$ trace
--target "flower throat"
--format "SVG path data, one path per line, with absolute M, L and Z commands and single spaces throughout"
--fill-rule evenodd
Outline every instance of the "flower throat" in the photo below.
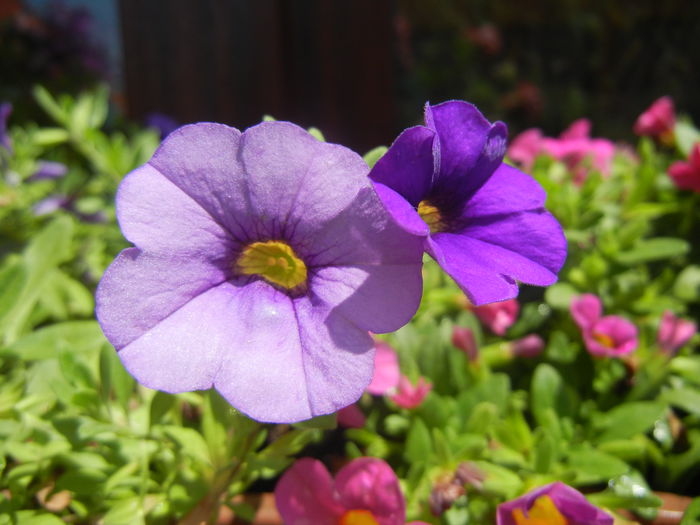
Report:
M 235 270 L 239 273 L 245 275 L 257 275 L 269 282 L 286 289 L 291 290 L 305 285 L 307 278 L 307 268 L 305 264 L 295 253 L 289 245 L 281 241 L 267 241 L 263 242 L 255 242 L 245 247 L 235 263 Z

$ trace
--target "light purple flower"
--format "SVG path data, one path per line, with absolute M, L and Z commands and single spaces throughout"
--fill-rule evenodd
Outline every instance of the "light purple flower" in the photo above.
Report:
M 405 525 L 406 503 L 400 487 L 398 478 L 389 465 L 379 458 L 363 457 L 351 461 L 337 473 L 334 480 L 326 468 L 320 461 L 310 458 L 299 459 L 281 477 L 275 489 L 275 503 L 286 525 Z M 425 522 L 412 522 L 413 525 L 418 525 Z
M 424 248 L 460 286 L 473 304 L 479 305 L 515 297 L 518 292 L 517 281 L 544 286 L 554 283 L 566 256 L 566 241 L 557 220 L 544 209 L 545 192 L 531 177 L 502 162 L 508 133 L 503 123 L 492 124 L 472 105 L 462 101 L 451 101 L 435 106 L 425 105 L 426 126 L 417 126 L 404 131 L 372 169 L 370 175 L 387 209 L 405 230 L 423 238 Z
M 12 147 L 10 138 L 7 133 L 7 121 L 12 111 L 12 104 L 5 102 L 0 103 L 0 147 L 5 148 L 8 152 L 12 152 Z
M 60 162 L 52 161 L 39 160 L 35 171 L 29 178 L 30 181 L 47 180 L 57 179 L 63 177 L 69 171 L 66 165 Z
M 359 156 L 344 147 L 321 142 L 290 122 L 265 122 L 242 132 L 221 124 L 203 123 L 186 126 L 170 134 L 148 163 L 129 174 L 118 188 L 116 213 L 124 236 L 136 246 L 122 251 L 106 272 L 97 290 L 97 317 L 107 338 L 115 346 L 126 369 L 144 386 L 173 393 L 214 387 L 235 407 L 255 419 L 270 422 L 292 422 L 334 412 L 358 399 L 371 380 L 374 360 L 373 341 L 367 332 L 391 332 L 406 323 L 415 314 L 421 294 L 421 242 L 394 225 L 366 177 L 368 168 Z
M 583 494 L 561 482 L 556 482 L 531 491 L 520 497 L 499 505 L 497 511 L 497 525 L 541 525 L 545 523 L 553 525 L 613 525 L 613 517 L 597 507 L 588 502 Z
M 59 194 L 54 194 L 45 198 L 38 202 L 32 207 L 32 211 L 35 216 L 43 216 L 54 212 L 59 209 L 68 207 L 70 203 L 70 199 L 68 196 Z
M 158 112 L 151 112 L 146 117 L 146 125 L 159 131 L 161 138 L 162 139 L 166 138 L 170 133 L 180 126 L 174 118 L 166 114 Z
M 638 347 L 638 331 L 636 326 L 626 319 L 615 315 L 611 315 L 602 317 L 602 304 L 599 298 L 592 294 L 583 294 L 572 301 L 570 308 L 572 316 L 581 330 L 585 345 L 590 354 L 598 356 L 618 357 L 633 352 Z
M 695 322 L 677 317 L 671 311 L 664 311 L 657 334 L 657 343 L 664 353 L 673 354 L 694 336 L 697 331 L 697 326 Z

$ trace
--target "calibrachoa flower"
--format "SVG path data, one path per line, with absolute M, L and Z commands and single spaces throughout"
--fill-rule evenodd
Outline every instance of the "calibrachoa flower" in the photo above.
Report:
M 668 171 L 669 175 L 678 188 L 691 190 L 700 194 L 700 143 L 695 143 L 689 155 L 687 162 L 683 161 L 677 161 L 671 164 Z
M 512 355 L 517 357 L 532 358 L 536 357 L 541 354 L 545 347 L 545 342 L 538 334 L 531 334 L 516 340 L 511 343 L 510 347 Z
M 613 525 L 613 517 L 597 507 L 588 502 L 583 494 L 561 482 L 555 482 L 532 491 L 518 498 L 499 505 L 497 511 L 497 525 Z
M 672 143 L 674 130 L 676 119 L 673 101 L 670 96 L 663 96 L 652 103 L 652 105 L 639 116 L 634 125 L 633 129 L 636 134 L 642 136 L 650 136 L 658 138 L 663 142 L 668 143 Z
M 390 214 L 408 231 L 423 238 L 424 248 L 463 289 L 471 302 L 478 305 L 515 297 L 518 292 L 517 281 L 544 286 L 554 283 L 566 256 L 566 242 L 559 224 L 544 208 L 545 193 L 533 178 L 502 162 L 506 145 L 507 131 L 503 122 L 492 124 L 472 105 L 462 101 L 452 101 L 425 108 L 425 126 L 417 126 L 404 131 L 369 173 Z
M 671 311 L 664 311 L 657 334 L 657 343 L 662 350 L 667 353 L 673 354 L 693 337 L 697 331 L 697 326 L 695 322 L 677 317 Z
M 543 151 L 543 147 L 542 142 L 544 137 L 541 131 L 535 127 L 524 131 L 515 137 L 508 148 L 507 153 L 509 158 L 521 165 L 524 170 L 530 172 L 536 159 Z
M 30 181 L 47 180 L 58 179 L 66 175 L 68 171 L 68 167 L 64 164 L 60 162 L 52 161 L 39 160 L 35 171 L 29 178 Z
M 636 326 L 629 321 L 621 317 L 613 315 L 602 317 L 602 304 L 599 298 L 592 294 L 583 294 L 573 300 L 570 307 L 572 316 L 581 330 L 587 350 L 593 355 L 615 357 L 633 352 L 638 347 L 638 332 Z
M 399 382 L 400 372 L 397 352 L 389 345 L 379 340 L 375 344 L 375 350 L 374 371 L 371 382 L 367 388 L 368 392 L 375 395 L 383 395 L 397 387 Z
M 117 349 L 125 368 L 144 386 L 173 393 L 214 387 L 236 408 L 257 420 L 273 422 L 293 422 L 336 411 L 358 399 L 372 378 L 375 345 L 367 332 L 393 331 L 407 322 L 417 309 L 421 293 L 421 253 L 419 241 L 394 225 L 366 177 L 368 168 L 359 156 L 344 147 L 321 142 L 290 122 L 266 122 L 242 132 L 220 124 L 202 123 L 183 127 L 170 134 L 148 163 L 126 176 L 117 194 L 117 216 L 124 235 L 136 246 L 122 251 L 106 272 L 97 290 L 97 317 L 107 338 Z
M 363 428 L 366 422 L 366 418 L 364 414 L 357 404 L 352 404 L 338 410 L 337 415 L 337 421 L 338 425 L 347 428 Z
M 320 461 L 310 458 L 299 459 L 281 477 L 275 489 L 275 499 L 277 507 L 286 525 L 404 525 L 406 507 L 405 500 L 400 488 L 398 479 L 392 469 L 382 460 L 363 456 L 350 462 L 337 473 L 334 481 L 326 468 Z M 423 522 L 412 522 L 412 525 L 419 525 Z
M 399 381 L 397 392 L 389 397 L 392 401 L 400 407 L 407 409 L 414 409 L 421 405 L 425 398 L 432 389 L 432 383 L 428 382 L 421 376 L 415 385 L 405 376 L 402 375 Z
M 473 311 L 480 321 L 495 334 L 501 336 L 505 334 L 507 329 L 512 326 L 517 318 L 519 311 L 519 302 L 515 299 L 511 299 L 504 301 L 496 302 L 474 307 Z
M 454 326 L 451 340 L 453 345 L 463 351 L 471 362 L 478 359 L 478 346 L 473 332 L 471 329 L 464 327 Z

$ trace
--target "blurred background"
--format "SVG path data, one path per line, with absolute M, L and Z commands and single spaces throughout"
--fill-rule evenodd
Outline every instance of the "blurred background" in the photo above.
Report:
M 630 125 L 641 110 L 661 95 L 668 95 L 695 120 L 700 120 L 700 45 L 700 2 L 689 0 L 522 0 L 514 3 L 479 0 L 196 0 L 0 0 L 0 99 L 14 103 L 13 122 L 45 118 L 34 105 L 29 88 L 40 82 L 53 93 L 76 93 L 97 83 L 109 83 L 118 114 L 138 122 L 167 117 L 179 124 L 210 119 L 244 129 L 268 115 L 321 129 L 330 141 L 343 143 L 361 152 L 391 141 L 402 128 L 420 122 L 423 103 L 457 98 L 474 102 L 490 119 L 507 121 L 512 135 L 534 125 L 555 136 L 574 119 L 586 116 L 594 121 L 594 134 L 621 140 L 632 137 Z

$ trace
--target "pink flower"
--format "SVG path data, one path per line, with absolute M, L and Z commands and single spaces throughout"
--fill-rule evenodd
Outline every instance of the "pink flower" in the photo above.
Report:
M 397 477 L 389 465 L 380 459 L 364 457 L 351 461 L 336 474 L 335 481 L 320 461 L 310 458 L 302 458 L 286 471 L 277 484 L 275 491 L 275 503 L 286 525 L 404 525 L 406 505 Z
M 382 395 L 394 389 L 398 386 L 400 373 L 398 358 L 396 351 L 389 345 L 380 341 L 375 341 L 375 349 L 374 372 L 371 382 L 367 388 L 368 392 L 375 395 Z
M 672 138 L 676 119 L 673 102 L 669 96 L 665 96 L 658 99 L 645 111 L 640 115 L 634 125 L 634 131 L 637 135 L 644 136 L 650 136 L 658 138 L 665 142 Z
M 497 511 L 497 525 L 613 525 L 613 517 L 602 510 L 588 502 L 583 494 L 561 482 L 556 482 L 531 491 L 523 496 L 499 505 Z
M 670 176 L 678 188 L 683 189 L 688 189 L 700 193 L 700 143 L 696 143 L 692 149 L 687 162 L 681 161 L 677 161 L 671 164 L 668 171 Z
M 338 425 L 347 428 L 360 428 L 364 427 L 366 421 L 366 417 L 357 404 L 352 404 L 337 411 L 337 421 Z
M 464 352 L 470 361 L 475 361 L 478 357 L 478 348 L 474 334 L 471 329 L 463 327 L 456 326 L 453 328 L 452 339 L 452 344 Z
M 697 331 L 697 326 L 695 322 L 677 317 L 670 311 L 664 311 L 657 335 L 657 343 L 662 350 L 666 353 L 673 354 L 693 337 Z
M 502 336 L 506 331 L 516 320 L 519 312 L 519 302 L 515 299 L 509 299 L 505 301 L 491 303 L 472 308 L 475 314 L 483 324 L 491 330 L 494 334 Z
M 389 396 L 391 400 L 402 408 L 411 409 L 417 408 L 423 401 L 432 388 L 432 383 L 428 382 L 421 376 L 414 386 L 407 377 L 402 375 L 399 381 L 398 390 L 396 394 Z
M 543 145 L 542 146 L 543 134 L 539 129 L 532 128 L 522 132 L 514 138 L 509 147 L 507 154 L 510 159 L 520 164 L 525 171 L 531 170 L 537 156 L 542 153 Z
M 638 347 L 638 332 L 636 326 L 629 321 L 621 317 L 613 315 L 602 317 L 602 304 L 599 298 L 592 294 L 583 294 L 572 301 L 570 309 L 573 317 L 581 330 L 584 342 L 589 353 L 595 356 L 603 356 L 616 357 L 633 352 Z
M 533 358 L 541 354 L 545 347 L 545 343 L 539 335 L 535 334 L 530 334 L 511 343 L 511 354 L 517 357 Z

